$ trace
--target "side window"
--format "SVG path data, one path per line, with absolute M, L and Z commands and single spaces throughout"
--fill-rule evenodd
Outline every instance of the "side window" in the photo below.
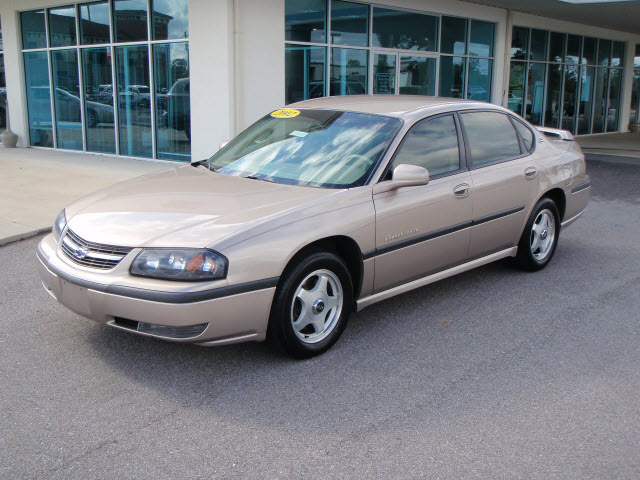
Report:
M 519 120 L 513 117 L 511 117 L 515 125 L 518 132 L 522 138 L 525 146 L 528 152 L 531 153 L 533 150 L 535 137 L 531 129 Z
M 457 131 L 452 114 L 432 119 L 425 120 L 413 127 L 405 138 L 393 161 L 392 169 L 401 164 L 408 164 L 420 166 L 428 170 L 431 176 L 458 170 L 460 166 L 460 158 Z
M 472 112 L 460 114 L 470 151 L 473 167 L 476 167 L 521 155 L 518 138 L 509 118 L 504 114 L 497 112 Z

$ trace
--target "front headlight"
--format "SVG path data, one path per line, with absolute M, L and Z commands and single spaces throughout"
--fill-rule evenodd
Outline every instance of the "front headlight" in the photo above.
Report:
M 228 262 L 224 256 L 214 251 L 201 249 L 171 249 L 159 248 L 157 249 L 146 249 L 140 252 L 134 260 L 130 268 L 131 275 L 169 280 L 184 281 L 205 281 L 226 278 Z
M 57 243 L 65 227 L 67 222 L 65 210 L 63 209 L 58 215 L 55 220 L 53 226 L 52 230 L 54 238 Z

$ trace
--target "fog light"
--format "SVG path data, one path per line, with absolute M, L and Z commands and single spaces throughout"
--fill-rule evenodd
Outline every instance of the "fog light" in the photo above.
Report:
M 208 325 L 207 323 L 180 327 L 173 327 L 147 323 L 139 322 L 137 327 L 137 331 L 164 337 L 173 338 L 186 338 L 195 337 L 203 333 Z

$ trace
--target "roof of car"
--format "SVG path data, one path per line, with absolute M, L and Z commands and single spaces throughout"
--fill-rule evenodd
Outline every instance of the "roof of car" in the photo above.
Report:
M 322 97 L 299 102 L 288 105 L 287 108 L 312 108 L 382 114 L 394 116 L 401 116 L 418 109 L 454 104 L 481 105 L 491 105 L 487 103 L 469 100 L 426 96 L 400 95 L 351 95 L 346 96 Z

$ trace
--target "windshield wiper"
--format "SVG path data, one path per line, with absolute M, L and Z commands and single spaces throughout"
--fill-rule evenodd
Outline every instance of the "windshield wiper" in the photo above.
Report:
M 197 162 L 192 162 L 190 165 L 194 167 L 203 166 L 204 166 L 210 170 L 215 172 L 216 170 L 208 161 L 208 159 L 204 159 L 206 160 L 195 161 Z
M 265 177 L 250 176 L 246 176 L 242 178 L 244 178 L 263 181 L 271 183 L 276 183 L 276 182 Z

